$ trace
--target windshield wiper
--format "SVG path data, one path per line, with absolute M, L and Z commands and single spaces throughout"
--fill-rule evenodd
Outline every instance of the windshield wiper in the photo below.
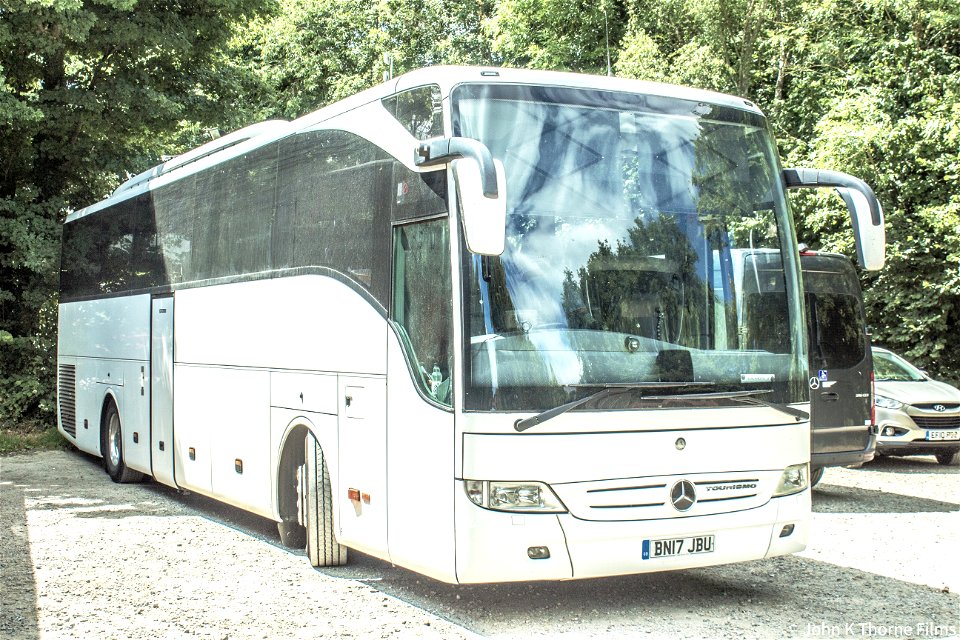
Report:
M 590 402 L 613 394 L 641 389 L 671 389 L 695 386 L 712 386 L 713 382 L 690 382 L 684 383 L 648 382 L 646 383 L 594 385 L 567 385 L 567 388 L 587 388 L 601 386 L 598 391 L 583 398 L 553 408 L 531 417 L 516 421 L 514 427 L 516 431 L 521 432 L 538 425 L 552 418 Z M 695 393 L 649 396 L 642 396 L 643 399 L 659 401 L 681 399 L 733 399 L 751 404 L 769 407 L 795 418 L 798 422 L 809 419 L 808 413 L 783 404 L 765 401 L 754 396 L 773 392 L 768 390 L 751 390 L 728 392 Z
M 696 394 L 686 394 L 662 396 L 645 396 L 646 400 L 666 400 L 679 398 L 686 399 L 731 399 L 745 402 L 751 404 L 769 407 L 795 418 L 798 422 L 809 419 L 809 414 L 801 410 L 795 409 L 787 405 L 767 401 L 754 397 L 759 394 L 773 393 L 771 389 L 763 389 L 759 390 L 749 390 L 729 392 L 719 392 Z
M 565 385 L 565 388 L 572 389 L 591 388 L 600 387 L 598 391 L 577 400 L 549 409 L 531 417 L 517 420 L 514 425 L 515 431 L 522 432 L 546 421 L 592 401 L 614 394 L 645 389 L 674 389 L 678 388 L 712 386 L 713 382 L 644 382 L 642 383 L 629 383 Z

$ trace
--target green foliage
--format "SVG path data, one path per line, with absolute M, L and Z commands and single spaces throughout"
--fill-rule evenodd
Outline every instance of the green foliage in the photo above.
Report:
M 182 0 L 173 4 L 159 0 L 23 0 L 0 8 L 0 147 L 4 152 L 0 157 L 0 329 L 6 337 L 0 346 L 0 419 L 49 413 L 52 403 L 57 275 L 59 256 L 60 223 L 68 211 L 88 205 L 105 196 L 130 169 L 144 169 L 170 150 L 170 141 L 184 123 L 216 123 L 222 102 L 228 102 L 233 87 L 220 81 L 212 65 L 234 21 L 257 7 L 257 0 Z
M 483 0 L 467 3 L 456 0 L 282 0 L 273 14 L 237 27 L 231 46 L 233 64 L 247 84 L 246 104 L 237 106 L 228 116 L 240 121 L 253 121 L 271 117 L 294 118 L 379 83 L 390 70 L 395 75 L 420 67 L 441 64 L 489 64 L 492 60 L 491 47 L 482 34 L 480 26 L 489 19 L 492 2 Z
M 802 19 L 791 27 L 786 97 L 777 127 L 808 134 L 786 145 L 791 164 L 837 169 L 860 176 L 873 186 L 886 212 L 887 264 L 881 274 L 865 277 L 865 297 L 876 343 L 891 347 L 934 374 L 955 379 L 960 373 L 960 178 L 960 6 L 955 1 L 916 1 L 870 2 L 856 6 L 838 2 L 802 4 Z M 813 246 L 853 254 L 853 238 L 839 200 L 820 197 L 799 202 L 800 238 Z
M 44 429 L 35 424 L 17 428 L 0 426 L 0 455 L 7 454 L 21 453 L 29 451 L 64 449 L 69 445 L 54 426 Z
M 622 22 L 616 3 L 605 0 L 598 2 L 586 0 L 502 0 L 497 3 L 493 16 L 486 22 L 485 27 L 492 40 L 493 49 L 506 65 L 545 69 L 571 70 L 604 74 L 606 68 L 606 32 L 614 41 L 619 40 L 619 26 Z
M 0 418 L 50 414 L 52 402 L 59 225 L 66 213 L 102 198 L 123 178 L 208 139 L 213 130 L 227 131 L 270 117 L 292 118 L 380 82 L 391 66 L 394 74 L 433 64 L 492 64 L 606 73 L 608 56 L 617 75 L 698 86 L 750 97 L 767 111 L 787 164 L 843 170 L 863 178 L 875 188 L 887 214 L 888 264 L 881 274 L 863 276 L 874 340 L 901 352 L 936 375 L 960 380 L 960 57 L 960 0 L 800 0 L 600 0 L 178 0 L 20 0 L 0 8 L 0 291 Z M 840 200 L 827 193 L 793 197 L 799 238 L 810 246 L 853 254 L 853 237 Z

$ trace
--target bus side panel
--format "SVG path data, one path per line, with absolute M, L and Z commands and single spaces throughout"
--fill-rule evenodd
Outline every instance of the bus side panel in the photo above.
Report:
M 175 421 L 178 467 L 178 484 L 272 518 L 276 512 L 271 488 L 276 481 L 270 470 L 270 417 L 271 395 L 270 370 L 332 372 L 382 375 L 386 373 L 385 321 L 369 301 L 342 282 L 325 276 L 303 275 L 181 290 L 177 292 L 176 322 Z M 209 447 L 209 489 L 203 483 L 204 465 L 196 467 L 196 485 L 189 475 L 189 439 Z M 325 451 L 332 476 L 338 464 L 335 452 Z
M 210 392 L 222 383 L 218 378 L 220 369 L 186 365 L 176 365 L 174 377 L 175 398 L 174 409 L 174 479 L 177 486 L 208 495 L 212 493 L 211 473 L 212 455 L 211 432 L 217 421 L 221 419 L 222 399 Z
M 397 564 L 446 582 L 456 582 L 454 526 L 455 476 L 454 443 L 455 434 L 453 414 L 430 405 L 421 398 L 414 386 L 402 350 L 395 334 L 391 331 L 388 338 L 389 383 L 387 387 L 388 421 L 387 450 L 388 454 L 387 483 L 389 493 L 388 524 L 390 559 Z
M 387 523 L 388 489 L 386 479 L 387 462 L 386 455 L 386 380 L 382 377 L 339 376 L 339 396 L 341 403 L 338 419 L 338 476 L 340 481 L 337 528 L 339 541 L 345 545 L 387 560 Z
M 150 407 L 149 368 L 146 363 L 132 362 L 120 363 L 125 371 L 120 408 L 123 430 L 123 451 L 124 461 L 127 467 L 151 475 L 150 429 Z
M 215 496 L 224 501 L 272 519 L 270 452 L 269 371 L 177 365 L 175 375 L 175 427 L 174 431 L 176 475 L 177 485 L 197 492 Z
M 305 275 L 177 291 L 177 328 L 176 357 L 178 363 L 205 364 L 314 371 L 384 374 L 386 370 L 386 356 L 383 341 L 386 321 L 369 302 L 348 286 L 332 278 L 316 275 Z
M 131 468 L 149 471 L 149 424 L 148 420 L 149 398 L 147 394 L 140 395 L 139 377 L 140 367 L 147 366 L 149 354 L 149 312 L 150 296 L 146 295 L 110 298 L 101 300 L 63 303 L 59 308 L 58 331 L 58 366 L 63 374 L 63 367 L 73 367 L 76 437 L 71 437 L 60 424 L 60 429 L 81 450 L 100 457 L 100 423 L 103 405 L 109 394 L 115 399 L 120 413 L 124 436 L 124 457 L 132 462 Z M 61 399 L 69 396 L 69 389 L 59 388 Z M 138 442 L 133 442 L 134 432 L 138 433 Z
M 272 517 L 270 450 L 269 372 L 244 370 L 210 370 L 212 384 L 206 388 L 213 392 L 207 395 L 218 409 L 217 416 L 211 427 L 211 482 L 213 493 L 232 503 L 266 517 Z

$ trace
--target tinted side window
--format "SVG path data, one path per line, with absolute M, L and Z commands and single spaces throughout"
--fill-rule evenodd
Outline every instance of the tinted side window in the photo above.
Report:
M 121 292 L 215 278 L 243 276 L 273 269 L 318 266 L 333 269 L 366 288 L 387 308 L 390 288 L 391 212 L 397 217 L 430 215 L 446 212 L 446 172 L 418 174 L 400 165 L 379 147 L 355 135 L 331 129 L 292 136 L 67 224 L 64 228 L 61 287 L 63 299 Z
M 360 137 L 341 131 L 318 131 L 295 136 L 281 142 L 276 213 L 273 223 L 273 245 L 277 267 L 326 266 L 346 275 L 368 289 L 386 306 L 389 283 L 389 222 L 390 202 L 389 189 L 392 161 L 386 152 Z
M 436 84 L 417 88 L 383 99 L 384 106 L 414 137 L 420 140 L 443 135 L 442 106 L 440 88 Z
M 64 298 L 114 293 L 152 287 L 166 280 L 156 236 L 154 208 L 150 194 L 143 194 L 86 216 L 64 226 L 61 262 L 61 289 Z

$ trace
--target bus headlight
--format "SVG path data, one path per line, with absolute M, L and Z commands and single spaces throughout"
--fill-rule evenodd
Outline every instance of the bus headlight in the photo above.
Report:
M 549 486 L 540 482 L 517 482 L 464 480 L 465 491 L 472 502 L 478 506 L 492 510 L 518 512 L 561 513 L 567 511 L 559 499 Z
M 809 483 L 809 469 L 807 463 L 787 467 L 784 471 L 773 493 L 773 497 L 784 496 L 800 492 L 807 488 Z

